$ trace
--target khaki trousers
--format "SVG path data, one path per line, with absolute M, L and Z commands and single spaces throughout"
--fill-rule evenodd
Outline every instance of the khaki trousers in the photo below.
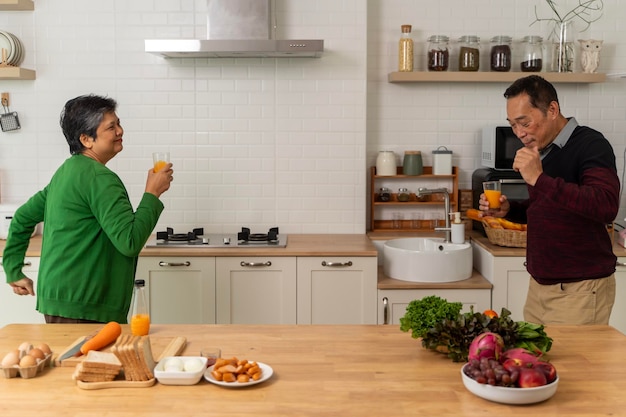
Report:
M 540 324 L 558 324 L 575 325 L 608 324 L 615 297 L 616 286 L 614 273 L 606 278 L 585 280 L 577 282 L 548 285 L 542 285 L 538 283 L 531 277 L 529 281 L 529 288 L 524 310 L 524 321 Z

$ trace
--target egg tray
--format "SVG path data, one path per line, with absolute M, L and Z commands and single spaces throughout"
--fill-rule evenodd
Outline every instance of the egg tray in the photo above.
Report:
M 5 378 L 13 378 L 19 376 L 24 379 L 33 378 L 42 371 L 45 367 L 50 366 L 52 355 L 52 353 L 50 353 L 42 360 L 35 366 L 25 367 L 20 367 L 17 365 L 5 368 L 2 368 Z

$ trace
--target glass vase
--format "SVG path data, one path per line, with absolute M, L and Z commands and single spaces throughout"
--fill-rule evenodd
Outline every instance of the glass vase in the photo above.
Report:
M 557 22 L 554 27 L 550 38 L 552 47 L 551 66 L 551 70 L 554 72 L 574 72 L 574 66 L 576 61 L 575 57 L 576 49 L 576 36 L 573 21 L 569 20 L 562 22 Z

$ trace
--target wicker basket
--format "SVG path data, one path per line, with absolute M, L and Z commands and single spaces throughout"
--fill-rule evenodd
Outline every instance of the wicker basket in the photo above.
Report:
M 518 247 L 525 248 L 526 246 L 527 231 L 522 231 L 506 229 L 500 229 L 492 228 L 483 222 L 483 226 L 486 232 L 488 238 L 491 243 L 499 246 L 510 247 Z

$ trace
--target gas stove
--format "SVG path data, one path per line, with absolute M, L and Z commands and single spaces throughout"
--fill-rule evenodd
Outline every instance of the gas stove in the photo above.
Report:
M 150 239 L 146 244 L 147 249 L 156 247 L 161 248 L 168 247 L 179 248 L 183 247 L 188 248 L 194 247 L 201 248 L 223 248 L 236 247 L 241 248 L 245 247 L 254 248 L 283 248 L 287 246 L 287 235 L 279 235 L 279 231 L 278 227 L 271 228 L 265 233 L 251 233 L 249 228 L 243 227 L 240 232 L 233 234 L 204 234 L 203 228 L 196 228 L 189 232 L 185 233 L 174 233 L 174 229 L 168 227 L 165 231 L 157 232 L 156 238 Z

